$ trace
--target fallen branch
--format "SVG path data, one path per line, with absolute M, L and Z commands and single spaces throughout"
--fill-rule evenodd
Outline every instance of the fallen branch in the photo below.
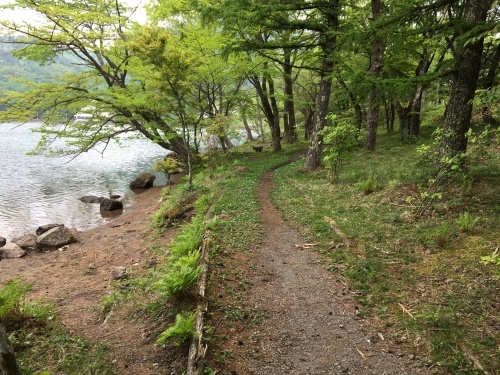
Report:
M 195 333 L 191 341 L 188 358 L 187 371 L 186 370 L 187 375 L 202 375 L 204 371 L 204 360 L 207 349 L 207 345 L 203 346 L 202 340 L 203 338 L 203 318 L 204 314 L 207 310 L 207 305 L 205 301 L 205 294 L 209 260 L 210 230 L 206 230 L 204 235 L 200 258 L 200 262 L 201 272 L 198 281 L 199 288 L 198 295 L 199 301 L 197 307 L 197 313 L 195 329 Z
M 412 319 L 416 319 L 415 318 L 409 310 L 400 303 L 397 304 L 402 308 L 400 309 L 404 310 L 402 311 L 409 315 Z
M 345 247 L 349 248 L 351 244 L 349 239 L 348 238 L 340 229 L 334 220 L 326 216 L 325 215 L 324 219 L 329 225 L 332 230 L 336 234 L 341 238 L 343 243 Z

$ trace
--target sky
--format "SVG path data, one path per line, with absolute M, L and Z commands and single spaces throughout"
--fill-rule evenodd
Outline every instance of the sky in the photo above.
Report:
M 35 20 L 37 16 L 35 12 L 30 12 L 19 10 L 0 10 L 0 19 L 31 21 Z M 133 19 L 139 22 L 145 19 L 146 17 L 144 9 L 142 7 L 148 0 L 122 0 L 120 1 L 132 7 L 141 7 L 136 12 L 132 18 Z M 8 4 L 13 3 L 13 0 L 0 0 L 0 6 Z

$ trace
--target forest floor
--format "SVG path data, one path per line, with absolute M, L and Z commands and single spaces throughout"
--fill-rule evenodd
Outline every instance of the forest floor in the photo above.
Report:
M 252 320 L 257 324 L 226 325 L 227 312 L 214 311 L 211 320 L 217 333 L 208 345 L 210 367 L 216 369 L 218 374 L 427 374 L 430 370 L 420 366 L 417 353 L 408 353 L 391 341 L 377 322 L 358 316 L 354 296 L 345 285 L 337 282 L 335 273 L 327 271 L 318 260 L 320 255 L 307 244 L 297 231 L 287 225 L 270 202 L 268 194 L 272 186 L 272 173 L 268 172 L 262 180 L 258 191 L 263 227 L 262 239 L 257 247 L 244 254 L 235 254 L 226 266 L 246 280 L 245 304 L 252 313 L 241 318 L 242 324 Z M 0 261 L 0 285 L 17 276 L 33 284 L 28 297 L 33 300 L 48 299 L 55 302 L 59 323 L 73 335 L 85 337 L 95 343 L 106 343 L 112 368 L 120 375 L 182 374 L 176 361 L 179 352 L 153 346 L 161 329 L 155 321 L 133 317 L 133 310 L 115 308 L 104 318 L 100 307 L 113 286 L 112 272 L 117 267 L 126 267 L 128 275 L 133 275 L 147 269 L 154 257 L 149 250 L 154 246 L 168 244 L 175 234 L 175 229 L 167 230 L 162 237 L 154 239 L 150 234 L 148 217 L 157 209 L 161 188 L 154 188 L 134 197 L 134 203 L 121 216 L 98 228 L 77 234 L 78 241 L 65 250 L 31 254 L 23 259 Z M 235 295 L 226 295 L 222 285 L 212 285 L 210 298 L 233 299 Z M 227 338 L 219 342 L 217 336 Z

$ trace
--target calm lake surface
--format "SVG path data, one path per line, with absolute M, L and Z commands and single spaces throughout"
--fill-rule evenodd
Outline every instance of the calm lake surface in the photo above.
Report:
M 92 195 L 108 197 L 113 193 L 122 196 L 125 208 L 130 205 L 131 197 L 134 193 L 127 187 L 141 172 L 155 173 L 155 185 L 165 185 L 165 177 L 161 174 L 150 171 L 156 159 L 164 158 L 167 151 L 147 140 L 136 139 L 124 140 L 122 147 L 114 143 L 109 145 L 102 156 L 98 151 L 90 151 L 71 161 L 69 157 L 48 158 L 40 156 L 27 156 L 26 153 L 34 148 L 40 135 L 32 132 L 31 128 L 36 127 L 37 123 L 29 123 L 21 126 L 10 124 L 0 124 L 0 235 L 9 241 L 14 237 L 33 232 L 38 226 L 51 223 L 61 223 L 70 228 L 76 228 L 81 231 L 93 228 L 111 219 L 100 216 L 99 204 L 88 204 L 81 202 L 79 198 L 86 195 Z

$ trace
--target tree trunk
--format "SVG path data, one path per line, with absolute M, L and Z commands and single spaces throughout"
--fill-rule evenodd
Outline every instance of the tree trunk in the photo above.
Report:
M 332 77 L 333 69 L 335 64 L 333 58 L 336 41 L 336 37 L 335 32 L 338 27 L 338 0 L 329 0 L 328 7 L 323 10 L 327 18 L 328 29 L 323 36 L 324 42 L 322 49 L 323 57 L 319 92 L 316 103 L 315 113 L 312 125 L 310 137 L 309 146 L 306 157 L 305 165 L 308 170 L 312 171 L 317 169 L 321 164 L 321 149 L 322 137 L 320 133 L 326 123 L 326 117 L 328 113 L 332 83 Z
M 284 79 L 284 91 L 285 95 L 284 104 L 284 138 L 285 142 L 289 143 L 293 143 L 297 141 L 296 129 L 295 112 L 294 99 L 293 88 L 292 69 L 293 69 L 291 61 L 291 50 L 285 47 L 284 52 L 283 77 Z
M 399 120 L 400 132 L 399 130 L 400 139 L 404 141 L 411 139 L 413 137 L 418 137 L 419 135 L 421 120 L 420 111 L 421 113 L 422 97 L 424 89 L 424 84 L 418 84 L 415 90 L 414 96 L 405 108 L 397 100 L 394 104 Z
M 281 148 L 281 144 L 279 122 L 279 112 L 276 101 L 274 87 L 274 83 L 271 77 L 267 73 L 261 82 L 259 78 L 255 76 L 250 78 L 251 82 L 255 87 L 261 102 L 263 111 L 269 125 L 271 132 L 273 151 L 279 151 Z
M 490 65 L 486 76 L 483 82 L 483 88 L 486 90 L 490 90 L 494 85 L 497 70 L 499 66 L 500 62 L 500 43 L 496 48 L 496 49 L 490 61 Z M 484 123 L 492 125 L 496 123 L 495 119 L 493 118 L 492 113 L 490 107 L 485 107 L 481 111 L 482 119 Z
M 244 112 L 242 115 L 242 119 L 245 129 L 247 136 L 247 141 L 254 141 L 253 134 L 252 136 L 252 131 L 248 123 L 247 117 L 246 116 Z
M 14 354 L 8 342 L 5 330 L 2 324 L 0 322 L 0 375 L 20 375 L 20 372 L 16 362 Z
M 395 107 L 393 103 L 386 101 L 384 106 L 385 106 L 386 127 L 387 133 L 392 133 L 394 129 L 395 111 Z
M 446 157 L 452 157 L 460 153 L 464 153 L 467 148 L 467 139 L 466 134 L 469 130 L 472 111 L 472 101 L 474 97 L 480 70 L 483 47 L 483 38 L 472 40 L 468 40 L 466 44 L 458 51 L 455 71 L 453 77 L 451 92 L 444 122 L 444 129 L 439 148 L 438 157 L 439 164 Z M 480 22 L 486 21 L 487 17 L 487 13 L 491 5 L 490 0 L 469 0 L 466 4 L 464 15 L 464 21 L 468 23 L 467 27 L 461 32 L 463 33 L 473 29 Z
M 380 100 L 378 93 L 378 90 L 375 83 L 373 83 L 369 93 L 367 119 L 366 128 L 367 132 L 364 146 L 365 150 L 373 152 L 376 148 L 376 136 L 379 118 Z M 381 75 L 383 64 L 383 60 L 384 40 L 376 34 L 372 42 L 371 67 L 370 69 L 373 80 L 375 81 L 379 79 Z M 373 21 L 376 21 L 382 13 L 383 4 L 381 0 L 371 0 Z

